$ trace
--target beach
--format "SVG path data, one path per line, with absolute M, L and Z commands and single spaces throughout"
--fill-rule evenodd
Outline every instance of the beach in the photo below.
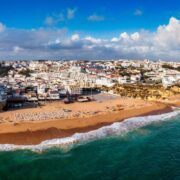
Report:
M 85 133 L 76 134 L 70 137 L 50 140 L 40 143 L 42 144 L 25 146 L 21 145 L 0 145 L 0 173 L 3 178 L 6 179 L 8 173 L 8 178 L 13 179 L 15 177 L 20 179 L 30 177 L 32 180 L 35 177 L 42 179 L 47 178 L 52 180 L 52 176 L 65 179 L 104 179 L 106 175 L 111 180 L 111 177 L 118 177 L 126 179 L 136 179 L 137 177 L 147 179 L 150 175 L 154 177 L 154 172 L 156 177 L 173 179 L 175 177 L 179 177 L 179 159 L 180 155 L 178 150 L 180 147 L 178 141 L 179 141 L 180 129 L 179 124 L 180 120 L 179 112 L 177 111 L 160 115 L 141 117 L 127 119 L 121 122 L 100 128 L 96 130 Z M 128 171 L 132 173 L 124 173 Z
M 136 99 L 125 98 L 115 97 L 116 98 L 107 99 L 103 101 L 95 101 L 84 103 L 75 103 L 66 105 L 62 102 L 49 102 L 44 106 L 36 108 L 26 109 L 21 109 L 4 112 L 0 114 L 1 119 L 0 128 L 0 144 L 32 145 L 40 144 L 43 141 L 58 138 L 68 137 L 76 133 L 84 132 L 88 132 L 113 123 L 122 121 L 125 119 L 133 117 L 161 114 L 173 111 L 169 104 L 162 102 L 150 102 L 142 100 Z M 38 117 L 43 119 L 33 120 Z M 25 119 L 21 118 L 25 116 Z M 19 119 L 16 117 L 22 117 Z

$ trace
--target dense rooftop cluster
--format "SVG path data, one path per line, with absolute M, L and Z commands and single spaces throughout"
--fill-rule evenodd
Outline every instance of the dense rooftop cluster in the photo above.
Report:
M 126 60 L 92 61 L 50 61 L 42 60 L 40 61 L 5 61 L 0 62 L 0 83 L 8 89 L 8 95 L 15 97 L 16 95 L 24 97 L 32 101 L 48 99 L 60 99 L 60 96 L 71 94 L 81 94 L 83 88 L 87 89 L 107 87 L 111 88 L 120 85 L 136 84 L 147 85 L 155 85 L 153 84 L 161 85 L 167 87 L 180 83 L 180 63 L 176 62 L 164 62 L 160 61 L 154 62 L 148 60 L 140 61 Z M 4 96 L 3 94 L 4 88 L 1 88 L 1 100 Z

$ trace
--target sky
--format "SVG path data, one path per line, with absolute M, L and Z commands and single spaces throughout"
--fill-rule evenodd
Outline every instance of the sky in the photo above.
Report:
M 137 59 L 168 60 L 180 60 L 180 0 L 0 0 L 0 59 L 4 60 L 19 59 L 117 59 L 121 58 L 126 59 Z

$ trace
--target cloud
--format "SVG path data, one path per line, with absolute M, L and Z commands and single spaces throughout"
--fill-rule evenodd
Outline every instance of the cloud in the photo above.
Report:
M 151 59 L 176 60 L 180 60 L 180 20 L 172 17 L 167 25 L 160 25 L 155 32 L 151 32 L 143 30 L 131 33 L 123 32 L 116 36 L 109 39 L 94 37 L 90 35 L 83 35 L 79 33 L 75 33 L 69 36 L 70 32 L 66 29 L 48 28 L 43 28 L 31 30 L 4 28 L 0 35 L 0 55 L 1 59 L 70 59 L 115 59 L 119 58 L 136 59 L 143 59 L 147 58 Z
M 102 39 L 98 38 L 94 38 L 90 36 L 88 36 L 83 39 L 86 40 L 92 43 L 93 44 L 100 44 L 104 41 Z
M 79 34 L 75 34 L 73 35 L 72 35 L 71 39 L 72 41 L 76 41 L 80 39 Z
M 6 26 L 2 23 L 0 21 L 0 33 L 3 32 L 6 28 Z
M 14 46 L 13 49 L 14 53 L 17 53 L 23 50 L 22 48 L 18 46 Z
M 164 50 L 175 49 L 180 49 L 180 20 L 175 19 L 177 18 L 172 17 L 170 20 L 168 25 L 159 26 L 157 32 L 155 39 L 155 42 L 158 44 L 159 48 L 163 48 Z
M 105 20 L 104 16 L 98 15 L 94 13 L 94 14 L 89 16 L 87 19 L 90 21 L 97 21 L 95 22 L 100 21 L 104 21 Z
M 139 9 L 136 9 L 134 13 L 135 16 L 140 16 L 144 13 Z
M 75 7 L 74 9 L 68 8 L 67 11 L 67 19 L 73 19 L 75 15 L 75 13 L 77 10 Z
M 51 15 L 46 17 L 44 21 L 44 24 L 48 26 L 54 26 L 61 22 L 70 20 L 74 19 L 75 15 L 75 13 L 77 10 L 77 8 L 70 8 L 66 9 L 66 10 L 59 13 L 60 14 L 54 13 Z
M 137 32 L 133 33 L 131 36 L 132 40 L 137 41 L 139 40 L 140 36 L 141 35 Z
M 49 26 L 52 26 L 56 24 L 56 23 L 55 19 L 51 16 L 47 16 L 45 19 L 44 23 Z

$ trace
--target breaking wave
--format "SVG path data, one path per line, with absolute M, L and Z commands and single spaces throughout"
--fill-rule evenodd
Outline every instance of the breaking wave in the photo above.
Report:
M 75 144 L 79 144 L 95 140 L 106 137 L 112 135 L 121 135 L 139 128 L 145 126 L 155 123 L 164 121 L 169 120 L 173 117 L 174 117 L 180 114 L 180 111 L 176 111 L 168 113 L 159 115 L 148 116 L 142 117 L 136 117 L 127 119 L 121 122 L 117 122 L 112 124 L 112 125 L 102 127 L 102 128 L 85 133 L 76 133 L 70 137 L 53 139 L 44 141 L 37 145 L 22 145 L 4 144 L 0 144 L 0 151 L 9 151 L 21 149 L 21 150 L 25 150 L 25 149 L 34 151 L 39 152 L 40 152 L 49 148 L 54 147 L 64 148 Z

